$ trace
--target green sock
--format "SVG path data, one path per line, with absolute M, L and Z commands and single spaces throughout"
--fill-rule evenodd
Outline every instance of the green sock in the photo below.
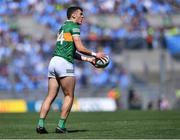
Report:
M 58 126 L 61 128 L 65 128 L 66 119 L 62 119 L 62 117 L 59 121 Z
M 38 126 L 43 127 L 44 127 L 45 119 L 43 118 L 39 118 L 38 125 Z

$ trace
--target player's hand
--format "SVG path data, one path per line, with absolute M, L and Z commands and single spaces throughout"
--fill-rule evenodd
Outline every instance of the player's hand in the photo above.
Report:
M 89 57 L 88 59 L 88 63 L 89 61 L 93 66 L 95 63 L 95 58 L 93 57 Z
M 93 65 L 95 65 L 95 62 L 96 58 L 92 57 L 90 63 Z
M 96 54 L 96 58 L 101 58 L 107 56 L 103 53 L 105 52 L 97 52 Z
M 92 63 L 90 64 L 95 64 L 95 59 L 97 58 L 91 57 L 87 57 L 83 56 L 81 57 L 83 61 L 86 61 Z

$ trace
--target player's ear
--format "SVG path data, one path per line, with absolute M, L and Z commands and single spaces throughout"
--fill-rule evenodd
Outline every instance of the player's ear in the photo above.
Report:
M 73 20 L 74 19 L 76 18 L 76 14 L 74 12 L 72 15 Z

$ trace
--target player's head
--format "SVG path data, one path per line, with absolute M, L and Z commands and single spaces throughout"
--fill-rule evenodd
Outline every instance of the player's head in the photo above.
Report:
M 82 24 L 83 18 L 84 18 L 83 13 L 83 9 L 80 7 L 76 6 L 72 6 L 73 7 L 69 7 L 67 10 L 67 18 L 74 21 L 78 24 Z

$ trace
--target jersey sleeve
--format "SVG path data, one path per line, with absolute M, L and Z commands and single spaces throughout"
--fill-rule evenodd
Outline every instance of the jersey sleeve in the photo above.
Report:
M 80 27 L 78 25 L 74 26 L 76 25 L 72 26 L 71 32 L 72 36 L 80 36 Z

